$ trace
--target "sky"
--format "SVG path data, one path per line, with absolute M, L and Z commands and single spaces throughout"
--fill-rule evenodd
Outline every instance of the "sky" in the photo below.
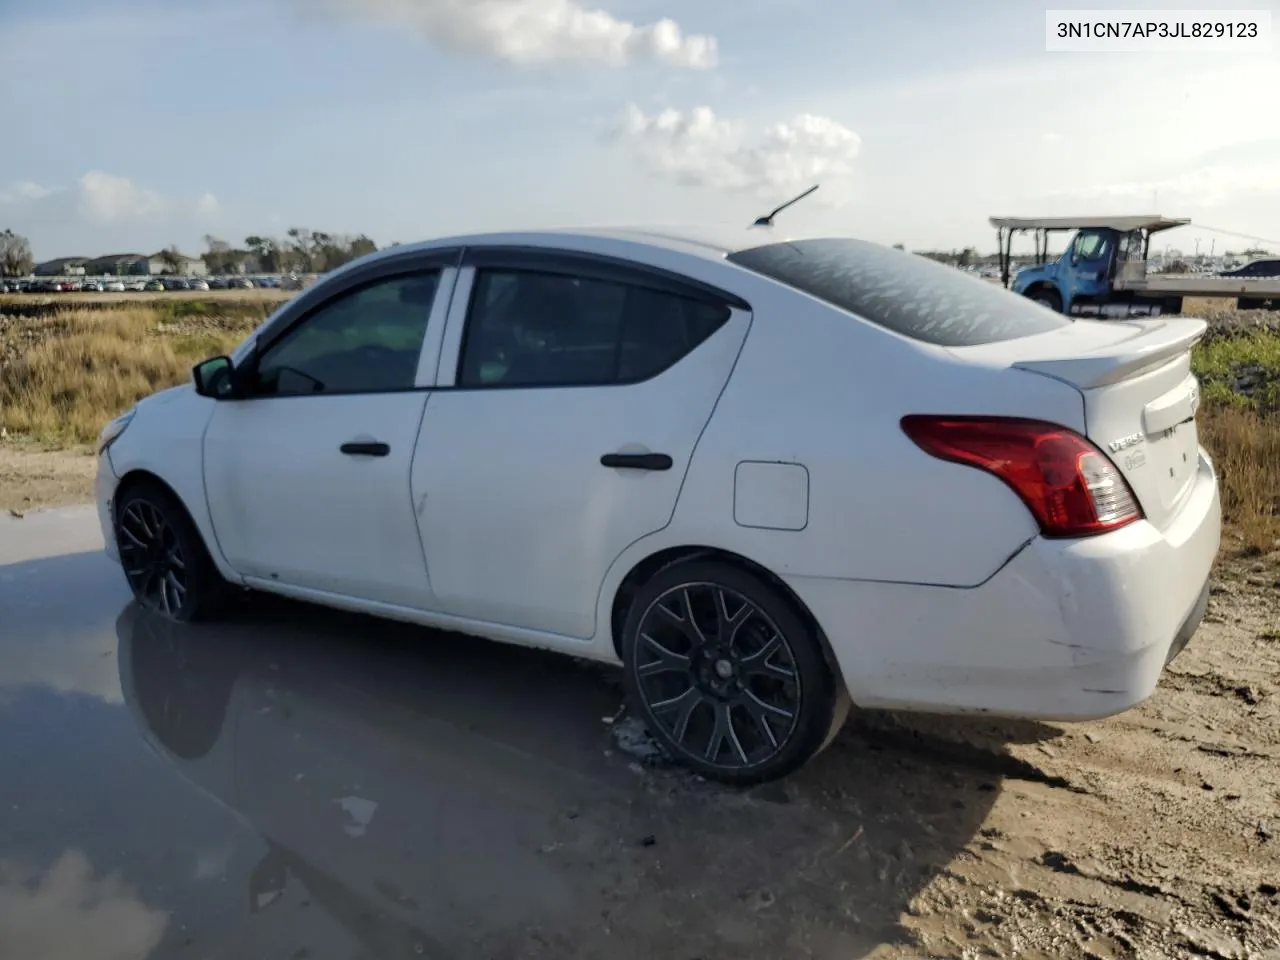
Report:
M 1046 53 L 1044 5 L 1016 0 L 263 0 L 0 0 L 0 61 L 7 95 L 0 110 L 0 225 L 29 237 L 37 258 L 179 249 L 199 254 L 208 234 L 240 244 L 247 235 L 283 235 L 291 226 L 370 236 L 381 245 L 465 232 L 551 226 L 744 224 L 815 182 L 821 190 L 779 217 L 778 225 L 928 249 L 995 248 L 987 217 L 1156 212 L 1255 237 L 1280 239 L 1280 138 L 1272 121 L 1280 85 L 1280 39 L 1269 53 Z M 1248 241 L 1184 228 L 1166 238 L 1184 249 L 1242 249 Z M 1276 2 L 1220 4 L 1273 10 Z

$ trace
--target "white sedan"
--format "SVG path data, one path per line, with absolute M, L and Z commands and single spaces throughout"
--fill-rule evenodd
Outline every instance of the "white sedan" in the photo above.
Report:
M 283 306 L 232 354 L 197 365 L 192 382 L 145 399 L 102 431 L 97 493 L 106 542 L 141 605 L 180 622 L 215 614 L 231 585 L 623 665 L 633 705 L 668 751 L 699 774 L 741 784 L 786 775 L 829 742 L 850 705 L 1077 720 L 1119 713 L 1150 696 L 1165 665 L 1199 626 L 1221 529 L 1215 468 L 1196 439 L 1199 391 L 1188 353 L 1206 326 L 1193 318 L 1098 322 L 1065 318 L 991 284 L 910 254 L 848 238 L 789 239 L 759 229 L 710 239 L 621 230 L 541 231 L 450 238 L 378 252 L 331 274 Z

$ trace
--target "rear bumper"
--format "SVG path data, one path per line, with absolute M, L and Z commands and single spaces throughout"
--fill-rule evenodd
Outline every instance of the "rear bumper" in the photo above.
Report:
M 829 639 L 853 701 L 865 707 L 946 712 L 973 712 L 1056 720 L 1092 719 L 1122 712 L 1150 697 L 1168 660 L 1185 646 L 1203 619 L 1211 568 L 1220 543 L 1221 519 L 1217 480 L 1210 460 L 1202 454 L 1193 493 L 1169 528 L 1161 532 L 1144 520 L 1105 535 L 1078 540 L 1034 539 L 983 585 L 967 588 L 859 582 L 807 577 L 788 578 L 788 582 L 813 613 Z
M 1210 583 L 1207 579 L 1195 606 L 1189 614 L 1176 635 L 1166 655 L 1165 666 L 1172 662 L 1189 643 L 1201 624 L 1207 609 L 1210 592 Z

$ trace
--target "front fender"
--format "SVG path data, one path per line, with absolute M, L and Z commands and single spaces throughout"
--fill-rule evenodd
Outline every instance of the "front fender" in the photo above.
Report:
M 240 583 L 241 579 L 230 566 L 221 552 L 208 508 L 203 471 L 203 436 L 216 407 L 216 401 L 200 396 L 188 386 L 173 389 L 142 400 L 130 425 L 114 442 L 109 450 L 114 473 L 123 481 L 131 474 L 141 472 L 153 475 L 167 485 L 182 502 L 200 533 L 215 565 L 223 577 L 234 583 Z
M 1044 268 L 1030 268 L 1018 272 L 1011 285 L 1012 291 L 1021 295 L 1025 295 L 1026 291 L 1034 287 L 1049 286 L 1061 297 L 1062 292 L 1055 273 Z

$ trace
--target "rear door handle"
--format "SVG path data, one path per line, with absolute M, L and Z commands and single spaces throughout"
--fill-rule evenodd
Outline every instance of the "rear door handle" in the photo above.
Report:
M 673 465 L 673 460 L 669 455 L 658 453 L 638 453 L 632 454 L 616 453 L 604 454 L 600 459 L 601 464 L 606 467 L 615 468 L 636 469 L 654 471 L 665 471 L 671 469 Z
M 391 452 L 388 444 L 380 442 L 349 442 L 340 445 L 340 452 L 346 455 L 355 456 L 385 457 Z

